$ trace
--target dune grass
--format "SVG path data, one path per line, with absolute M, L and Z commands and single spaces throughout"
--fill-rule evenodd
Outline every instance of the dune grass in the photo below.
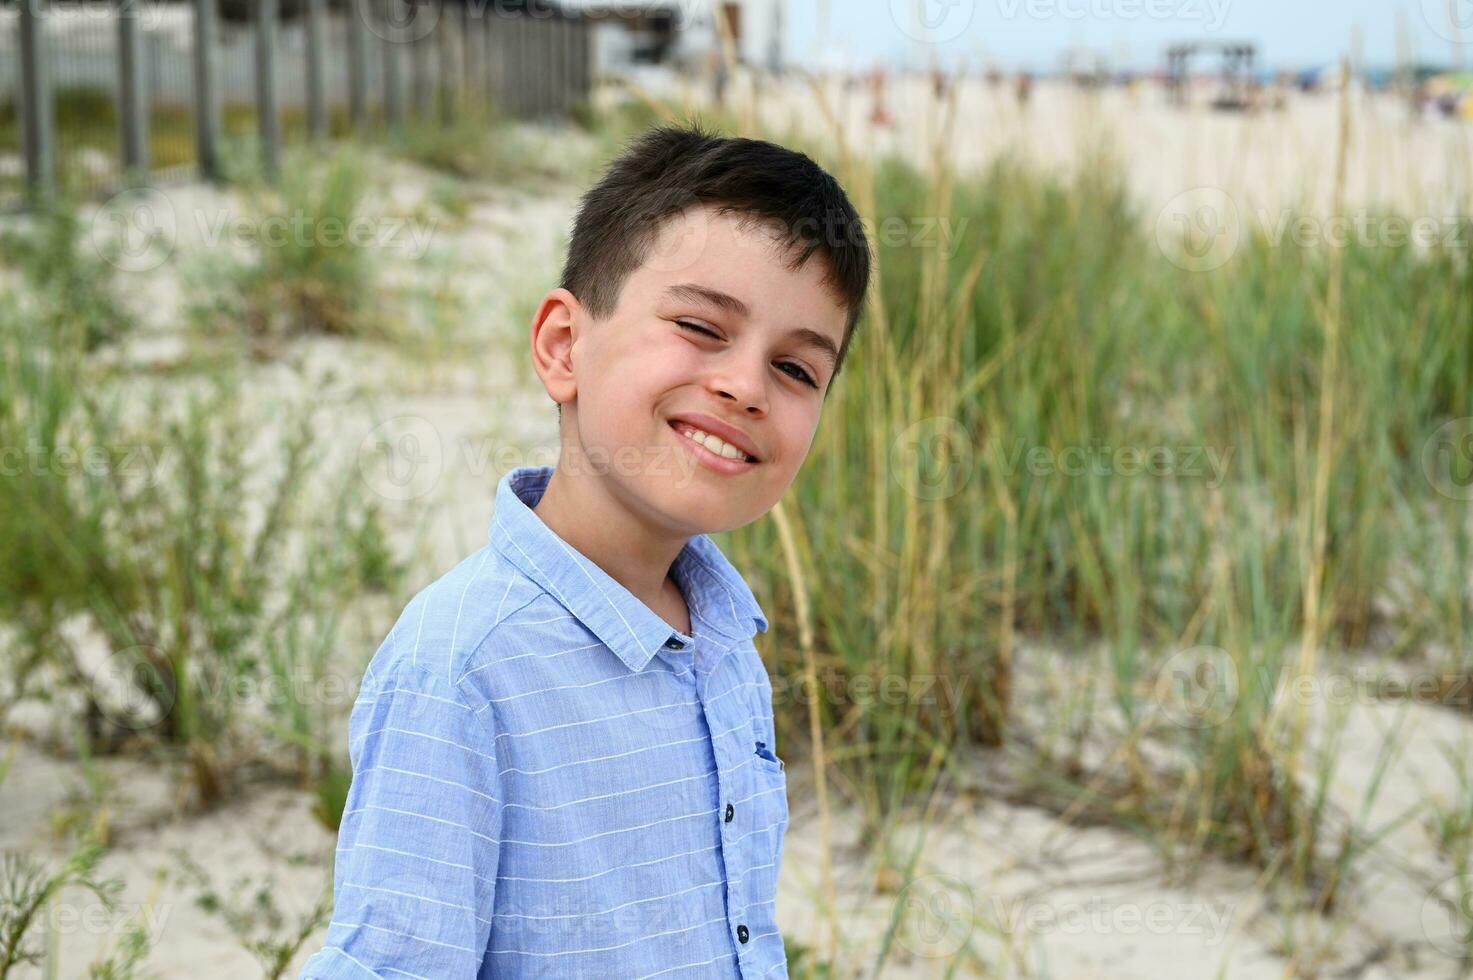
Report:
M 1284 686 L 1304 675 L 1307 644 L 1325 672 L 1341 669 L 1337 650 L 1381 652 L 1453 682 L 1469 676 L 1469 504 L 1442 484 L 1467 487 L 1473 454 L 1437 451 L 1438 432 L 1467 414 L 1473 373 L 1473 292 L 1466 253 L 1456 248 L 1317 247 L 1252 235 L 1222 269 L 1199 273 L 1170 260 L 1131 200 L 1107 141 L 1072 179 L 1038 172 L 1006 156 L 982 173 L 957 176 L 939 144 L 929 171 L 852 156 L 843 141 L 763 132 L 727 119 L 726 129 L 801 146 L 840 177 L 873 228 L 900 217 L 907 234 L 875 244 L 879 275 L 854 348 L 804 468 L 776 515 L 728 536 L 736 562 L 753 575 L 774 626 L 762 646 L 776 677 L 780 741 L 810 747 L 820 731 L 823 768 L 840 798 L 862 807 L 872 832 L 931 788 L 938 751 L 944 782 L 975 747 L 1017 753 L 1025 798 L 1073 819 L 1136 828 L 1176 860 L 1215 856 L 1248 861 L 1294 882 L 1293 902 L 1331 911 L 1357 861 L 1382 832 L 1338 811 L 1326 794 L 1334 751 L 1303 758 L 1289 722 L 1311 706 Z M 1028 712 L 1015 701 L 1021 673 L 1042 668 L 1019 651 L 1043 647 L 1098 666 L 1076 712 Z M 921 230 L 944 219 L 965 230 L 948 245 Z M 1372 764 L 1378 774 L 1395 762 L 1390 748 Z M 1337 330 L 1327 331 L 1327 303 L 1336 303 Z M 1452 469 L 1439 484 L 1427 460 Z
M 323 694 L 337 627 L 353 598 L 397 583 L 403 567 L 388 551 L 378 511 L 355 474 L 321 473 L 320 426 L 308 403 L 276 405 L 270 424 L 281 426 L 281 442 L 263 453 L 250 444 L 265 419 L 242 410 L 239 378 L 229 370 L 179 380 L 167 387 L 143 385 L 88 357 L 87 313 L 101 300 L 35 317 L 8 296 L 0 305 L 0 444 L 10 449 L 0 481 L 0 614 L 5 624 L 6 702 L 37 698 L 76 708 L 92 745 L 108 752 L 135 741 L 168 748 L 186 768 L 199 802 L 208 806 L 231 791 L 242 753 L 253 759 L 264 736 L 286 749 L 267 752 L 276 767 L 296 774 L 306 786 L 323 785 L 330 805 L 343 763 L 331 756 L 329 727 L 341 707 Z
M 371 244 L 386 234 L 383 217 L 364 208 L 369 178 L 368 161 L 359 147 L 346 142 L 320 160 L 293 154 L 278 183 L 267 181 L 249 153 L 239 156 L 229 176 L 243 204 L 240 215 L 205 215 L 203 233 L 214 237 L 199 254 L 190 256 L 185 272 L 190 298 L 189 317 L 198 330 L 217 338 L 241 340 L 257 357 L 275 357 L 288 339 L 310 333 L 385 340 L 395 336 L 392 320 L 375 300 L 377 267 Z
M 1293 680 L 1341 668 L 1341 650 L 1400 658 L 1446 685 L 1420 695 L 1441 704 L 1473 670 L 1468 588 L 1473 565 L 1467 416 L 1473 379 L 1473 289 L 1466 253 L 1455 248 L 1322 247 L 1250 235 L 1221 269 L 1192 272 L 1158 248 L 1105 142 L 1076 178 L 1051 177 L 1007 156 L 980 174 L 955 174 L 940 143 L 927 170 L 855 156 L 842 141 L 763 132 L 729 114 L 707 113 L 704 122 L 802 147 L 839 176 L 874 229 L 898 218 L 905 232 L 876 241 L 877 280 L 857 339 L 803 470 L 774 516 L 722 538 L 773 621 L 758 643 L 773 673 L 780 743 L 816 757 L 819 795 L 859 806 L 868 836 L 883 833 L 897 812 L 948 787 L 978 748 L 1015 760 L 1016 799 L 1048 807 L 1065 820 L 1133 828 L 1184 865 L 1209 856 L 1248 862 L 1287 884 L 1287 906 L 1332 912 L 1353 885 L 1358 861 L 1385 831 L 1330 802 L 1336 740 L 1307 756 L 1294 728 L 1323 697 L 1292 693 Z M 237 491 L 252 465 L 228 419 L 232 389 L 223 380 L 135 429 L 90 390 L 83 351 L 117 335 L 106 300 L 36 278 L 34 293 L 86 304 L 37 319 L 0 305 L 0 445 L 143 445 L 179 462 L 166 479 L 178 497 L 67 473 L 2 479 L 0 601 L 19 634 L 12 676 L 81 691 L 95 738 L 117 733 L 117 708 L 86 687 L 61 623 L 87 617 L 127 659 L 140 712 L 168 714 L 148 735 L 186 753 L 205 798 L 222 794 L 221 732 L 257 731 L 289 750 L 290 768 L 317 792 L 324 823 L 342 808 L 343 762 L 325 751 L 325 706 L 290 698 L 249 721 L 213 696 L 235 678 L 320 678 L 347 589 L 390 580 L 376 515 L 348 501 L 303 523 L 288 511 L 312 445 L 305 427 L 283 445 L 263 525 L 246 520 Z M 349 301 L 368 276 L 356 258 L 286 251 L 239 277 L 241 309 L 293 317 L 259 333 L 283 338 L 304 328 L 357 336 Z M 1451 868 L 1473 867 L 1466 774 L 1453 803 L 1423 811 Z M 451 174 L 497 175 L 496 147 L 465 147 L 434 133 L 403 151 Z M 317 216 L 350 214 L 362 188 L 349 170 L 278 200 Z M 1066 700 L 1041 707 L 1023 700 L 1047 649 L 1071 664 Z M 795 975 L 836 975 L 833 937 L 825 949 L 795 945 Z M 284 594 L 262 578 L 260 557 L 298 553 Z M 1391 743 L 1372 761 L 1373 787 L 1396 758 Z M 898 906 L 872 973 L 879 976 L 899 923 Z M 616 145 L 621 122 L 596 134 L 605 150 Z M 641 122 L 659 109 L 643 102 L 622 118 Z M 1290 934 L 1285 954 L 1313 958 Z

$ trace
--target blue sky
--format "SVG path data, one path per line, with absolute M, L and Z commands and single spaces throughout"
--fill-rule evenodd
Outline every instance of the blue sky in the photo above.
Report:
M 1333 61 L 1351 48 L 1354 30 L 1359 27 L 1365 62 L 1372 67 L 1396 64 L 1399 17 L 1414 58 L 1473 69 L 1473 0 L 1355 0 L 827 0 L 830 59 L 845 51 L 854 63 L 929 63 L 933 49 L 943 63 L 954 63 L 964 56 L 974 65 L 990 60 L 1005 68 L 1057 69 L 1063 52 L 1082 46 L 1114 56 L 1116 63 L 1138 68 L 1156 68 L 1165 44 L 1184 39 L 1246 40 L 1258 44 L 1260 68 L 1307 67 Z M 790 58 L 809 63 L 820 51 L 819 0 L 786 0 Z M 919 5 L 934 31 L 915 26 L 913 11 Z M 1460 24 L 1463 43 L 1454 44 L 1454 23 Z M 934 39 L 935 43 L 913 40 L 913 34 Z

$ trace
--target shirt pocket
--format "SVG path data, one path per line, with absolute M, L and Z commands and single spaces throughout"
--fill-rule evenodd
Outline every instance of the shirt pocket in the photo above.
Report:
M 774 890 L 783 852 L 783 839 L 789 823 L 789 813 L 785 764 L 762 740 L 756 740 L 752 767 L 754 785 L 752 803 L 755 837 L 761 844 L 759 864 L 772 863 L 767 870 Z

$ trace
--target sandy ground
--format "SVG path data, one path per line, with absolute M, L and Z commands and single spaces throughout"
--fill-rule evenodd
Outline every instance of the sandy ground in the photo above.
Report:
M 1255 225 L 1260 211 L 1323 214 L 1329 211 L 1339 127 L 1339 92 L 1284 92 L 1284 107 L 1249 113 L 1220 112 L 1207 108 L 1205 90 L 1185 109 L 1169 104 L 1162 90 L 1151 84 L 1090 90 L 1052 81 L 1037 82 L 1025 108 L 1017 103 L 1010 80 L 995 88 L 978 78 L 960 84 L 953 115 L 941 110 L 926 79 L 891 78 L 883 102 L 893 121 L 881 126 L 870 121 L 876 101 L 869 83 L 848 85 L 835 78 L 816 84 L 797 78 L 755 86 L 743 76 L 728 91 L 728 109 L 757 116 L 770 125 L 837 139 L 836 124 L 850 148 L 865 154 L 896 153 L 922 166 L 930 165 L 933 145 L 946 145 L 961 170 L 983 166 L 1004 152 L 1067 173 L 1089 157 L 1081 153 L 1106 133 L 1143 211 L 1154 216 L 1184 191 L 1205 187 L 1227 192 Z M 1473 207 L 1473 130 L 1465 121 L 1414 115 L 1403 100 L 1387 93 L 1367 93 L 1352 85 L 1345 201 L 1351 207 L 1396 208 L 1408 214 L 1439 216 L 1460 205 L 1465 216 Z M 710 95 L 701 85 L 674 82 L 648 87 L 692 106 L 705 105 Z M 815 111 L 814 90 L 821 91 L 830 111 Z
M 944 977 L 947 962 L 968 942 L 987 967 L 962 968 L 958 975 L 1089 978 L 1282 977 L 1293 952 L 1312 950 L 1319 973 L 1372 978 L 1454 977 L 1446 916 L 1429 896 L 1452 878 L 1420 818 L 1392 824 L 1408 808 L 1434 799 L 1453 804 L 1448 752 L 1468 757 L 1473 723 L 1450 711 L 1353 697 L 1342 722 L 1340 765 L 1329 784 L 1332 801 L 1371 829 L 1390 828 L 1361 864 L 1365 877 L 1334 919 L 1287 913 L 1251 869 L 1210 861 L 1186 879 L 1150 844 L 1121 829 L 1076 826 L 1036 807 L 1004 802 L 994 790 L 1014 778 L 1004 757 L 977 756 L 932 812 L 902 820 L 882 847 L 864 833 L 856 813 L 841 807 L 833 814 L 840 946 L 846 974 L 873 960 L 895 908 L 904 913 L 882 977 Z M 310 397 L 322 420 L 327 465 L 362 465 L 365 481 L 382 499 L 399 547 L 419 550 L 423 582 L 483 543 L 496 481 L 511 466 L 550 461 L 556 434 L 553 407 L 524 366 L 526 303 L 550 287 L 576 202 L 577 187 L 533 196 L 485 186 L 460 225 L 442 215 L 424 263 L 386 262 L 385 288 L 445 280 L 465 301 L 445 315 L 460 343 L 448 357 L 407 357 L 391 348 L 328 339 L 296 343 L 278 363 L 252 366 L 244 405 L 262 408 L 262 442 L 274 439 L 269 408 L 282 398 Z M 55 924 L 60 977 L 79 976 L 86 961 L 140 921 L 156 941 L 148 965 L 160 977 L 249 978 L 260 971 L 218 918 L 196 906 L 195 887 L 157 873 L 177 874 L 181 848 L 224 890 L 264 884 L 289 917 L 310 910 L 328 879 L 334 837 L 312 816 L 310 793 L 266 783 L 205 816 L 189 812 L 176 792 L 177 773 L 154 759 L 100 759 L 107 780 L 113 843 L 101 870 L 126 882 L 120 914 L 109 922 L 86 896 L 66 896 L 67 920 Z M 0 847 L 61 855 L 52 827 L 69 813 L 89 811 L 80 764 L 33 742 L 22 742 L 0 796 Z M 826 918 L 819 885 L 821 842 L 809 765 L 789 752 L 792 825 L 787 839 L 778 907 L 788 939 L 822 947 Z M 135 364 L 164 364 L 187 353 L 191 342 L 182 326 L 178 264 L 198 243 L 182 232 L 174 260 L 129 281 L 128 295 L 148 325 L 123 354 Z M 1102 669 L 1085 654 L 1028 648 L 1019 658 L 1019 710 L 1025 727 L 1053 723 L 1082 671 Z M 1194 135 L 1173 144 L 1171 167 L 1190 157 L 1221 178 L 1243 134 L 1274 123 L 1193 116 Z M 434 177 L 409 165 L 382 163 L 374 212 L 432 220 Z M 429 462 L 407 485 L 388 480 L 372 464 L 385 438 L 418 437 Z M 1131 157 L 1148 169 L 1131 177 L 1162 193 L 1151 167 L 1168 168 L 1152 138 L 1165 117 L 1151 109 L 1132 127 Z M 189 184 L 166 192 L 180 215 L 234 207 L 216 191 Z M 915 882 L 902 890 L 879 858 L 903 865 L 916 838 L 923 837 Z M 1054 129 L 1028 128 L 1034 153 L 1068 156 Z M 1395 730 L 1399 753 L 1369 805 L 1377 758 Z M 1313 180 L 1325 143 L 1303 131 L 1305 167 L 1296 180 Z M 987 154 L 988 125 L 970 123 L 958 133 L 979 159 Z M 1065 112 L 1070 94 L 1040 91 L 1030 112 Z M 1311 730 L 1316 743 L 1334 734 L 1331 714 L 1322 702 Z M 364 635 L 362 648 L 345 652 L 345 673 L 366 660 L 377 640 Z M 993 105 L 995 127 L 1019 126 L 1006 105 Z M 1293 148 L 1263 134 L 1263 160 Z M 44 735 L 44 712 L 16 717 Z M 320 932 L 293 962 L 297 967 L 321 942 Z M 1452 139 L 1434 127 L 1428 141 Z
M 1283 977 L 1288 960 L 1287 934 L 1298 936 L 1299 951 L 1324 974 L 1392 979 L 1456 977 L 1447 915 L 1428 896 L 1454 874 L 1437 859 L 1420 821 L 1401 824 L 1360 861 L 1360 878 L 1342 912 L 1333 917 L 1286 912 L 1253 869 L 1212 860 L 1185 876 L 1150 842 L 1117 828 L 1076 826 L 1045 810 L 998 799 L 1016 776 L 1000 756 L 979 754 L 962 761 L 963 779 L 953 783 L 931 812 L 903 817 L 882 847 L 863 833 L 857 812 L 840 805 L 832 817 L 841 955 L 851 969 L 872 963 L 893 914 L 900 922 L 882 977 L 941 977 L 945 963 L 968 943 L 988 966 L 959 975 L 1086 978 Z M 322 894 L 334 839 L 311 814 L 311 796 L 279 785 L 262 785 L 203 817 L 180 808 L 171 771 L 141 760 L 107 759 L 114 841 L 101 870 L 124 881 L 123 904 L 110 920 L 88 895 L 70 895 L 59 933 L 61 976 L 75 976 L 91 953 L 114 945 L 125 928 L 142 923 L 156 942 L 150 964 L 161 978 L 192 977 L 203 967 L 222 980 L 259 976 L 259 970 L 219 920 L 196 906 L 197 886 L 178 877 L 181 849 L 212 877 L 215 888 L 241 895 L 264 885 L 288 918 L 305 915 Z M 1359 815 L 1376 758 L 1395 731 L 1400 753 L 1363 821 L 1368 832 L 1391 825 L 1402 810 L 1453 786 L 1444 752 L 1470 754 L 1469 720 L 1444 710 L 1367 702 L 1351 705 L 1340 734 L 1342 762 L 1331 783 L 1331 800 L 1345 812 Z M 76 810 L 83 780 L 76 762 L 23 745 L 5 787 L 0 819 L 0 847 L 56 853 L 47 830 L 56 814 Z M 820 881 L 821 839 L 810 766 L 790 755 L 791 829 L 787 837 L 778 906 L 788 938 L 821 947 L 828 930 Z M 1081 671 L 1102 668 L 1076 655 L 1033 649 L 1021 659 L 1021 711 L 1029 726 L 1046 726 L 1060 690 L 1077 685 Z M 898 872 L 918 849 L 913 882 L 902 887 Z M 1315 739 L 1334 729 L 1321 715 Z

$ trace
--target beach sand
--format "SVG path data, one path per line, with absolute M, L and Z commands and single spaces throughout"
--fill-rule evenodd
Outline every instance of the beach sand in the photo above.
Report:
M 1119 828 L 1078 826 L 995 791 L 1016 778 L 1002 757 L 980 753 L 965 765 L 970 781 L 949 787 L 934 812 L 901 820 L 883 850 L 864 832 L 856 812 L 839 805 L 833 815 L 844 975 L 872 961 L 896 907 L 904 912 L 883 977 L 941 977 L 948 957 L 968 942 L 988 965 L 985 976 L 1179 980 L 1184 977 L 1281 978 L 1287 963 L 1286 917 L 1251 869 L 1208 860 L 1191 880 L 1183 880 L 1153 845 Z M 496 481 L 511 466 L 554 462 L 555 410 L 525 366 L 525 303 L 551 288 L 576 203 L 576 186 L 532 196 L 489 186 L 478 191 L 463 223 L 444 218 L 422 263 L 387 263 L 386 289 L 443 281 L 463 296 L 448 328 L 462 345 L 451 359 L 406 357 L 394 347 L 323 338 L 294 341 L 279 361 L 249 366 L 241 404 L 258 423 L 262 447 L 282 438 L 271 408 L 284 399 L 306 398 L 322 414 L 324 470 L 357 465 L 377 437 L 410 430 L 434 440 L 431 468 L 409 496 L 374 480 L 398 548 L 418 550 L 417 589 L 484 542 Z M 287 917 L 309 911 L 328 879 L 334 836 L 312 816 L 312 794 L 274 781 L 256 784 L 211 813 L 195 813 L 177 790 L 179 771 L 146 758 L 108 757 L 96 761 L 109 784 L 111 845 L 100 870 L 125 881 L 120 917 L 108 921 L 85 895 L 63 896 L 69 922 L 57 925 L 59 977 L 79 976 L 91 955 L 115 945 L 126 926 L 142 921 L 155 940 L 148 966 L 160 978 L 252 979 L 260 971 L 221 922 L 194 902 L 198 889 L 157 872 L 178 870 L 181 848 L 224 890 L 264 883 Z M 1087 97 L 1041 84 L 1026 120 L 979 84 L 966 95 L 966 123 L 957 128 L 963 159 L 981 163 L 1009 140 L 1051 164 L 1071 165 L 1082 112 L 1125 125 L 1130 179 L 1147 214 L 1162 196 L 1213 181 L 1246 200 L 1276 207 L 1304 187 L 1322 187 L 1333 131 L 1333 101 L 1296 99 L 1285 117 L 1245 119 L 1195 114 L 1183 120 L 1159 105 L 1129 111 L 1123 92 Z M 1368 978 L 1444 977 L 1454 969 L 1428 887 L 1452 877 L 1418 821 L 1393 830 L 1362 863 L 1369 882 L 1333 919 L 1294 916 L 1297 941 L 1326 949 L 1315 969 Z M 1406 806 L 1452 786 L 1443 744 L 1468 755 L 1473 720 L 1445 710 L 1356 699 L 1349 707 L 1331 798 L 1356 815 L 1394 722 L 1407 742 L 1368 816 L 1373 827 L 1392 820 Z M 46 746 L 61 735 L 34 705 L 10 720 L 30 730 L 0 794 L 0 846 L 58 858 L 66 852 L 51 829 L 68 811 L 88 809 L 80 763 Z M 788 939 L 822 949 L 826 917 L 819 888 L 820 842 L 810 765 L 787 751 L 792 811 L 777 908 Z M 1368 158 L 1353 168 L 1356 198 L 1370 202 L 1386 195 L 1424 204 L 1449 185 L 1441 165 L 1465 136 L 1432 124 L 1411 139 L 1390 139 L 1384 171 Z M 189 351 L 178 265 L 199 243 L 182 234 L 171 262 L 130 282 L 129 296 L 145 323 L 120 356 L 139 367 L 166 364 Z M 1018 654 L 1019 710 L 1023 727 L 1048 725 L 1055 694 L 1092 666 L 1088 656 L 1038 647 Z M 379 161 L 375 213 L 432 216 L 432 189 L 443 179 L 408 164 Z M 913 151 L 924 144 L 924 109 L 901 93 L 894 108 L 913 130 L 875 136 L 871 144 Z M 190 184 L 167 191 L 181 215 L 232 208 L 231 193 Z M 343 649 L 340 671 L 354 682 L 380 638 L 368 626 Z M 903 866 L 912 842 L 924 831 L 916 882 L 903 889 L 876 861 L 881 849 Z M 1384 134 L 1404 134 L 1393 106 L 1368 109 Z M 766 111 L 789 120 L 802 89 L 795 85 Z M 868 112 L 861 91 L 842 110 L 848 118 Z M 299 954 L 289 975 L 322 943 L 320 930 Z M 1317 740 L 1329 730 L 1325 713 L 1311 726 Z M 1294 173 L 1278 169 L 1286 157 L 1301 161 Z M 378 611 L 384 629 L 398 610 Z

